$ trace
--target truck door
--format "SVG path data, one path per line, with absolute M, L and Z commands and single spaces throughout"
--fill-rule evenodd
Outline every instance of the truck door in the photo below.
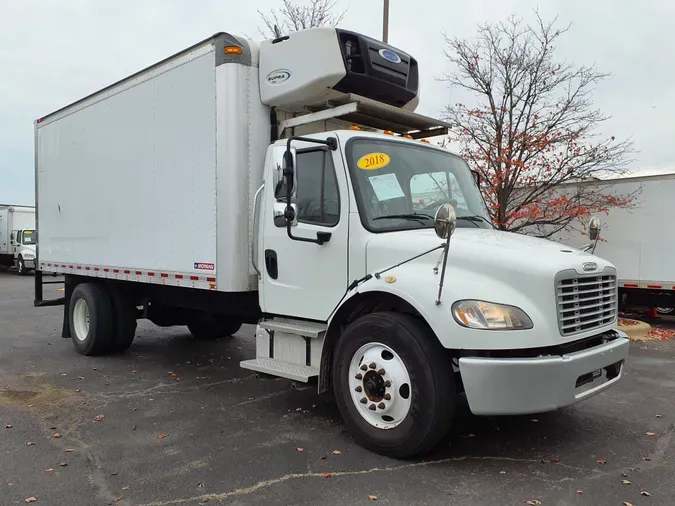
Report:
M 296 194 L 293 201 L 296 208 L 297 224 L 292 227 L 292 236 L 316 239 L 318 231 L 331 236 L 321 245 L 309 242 L 302 242 L 289 238 L 285 219 L 278 214 L 285 208 L 285 188 L 278 185 L 275 196 L 274 180 L 280 153 L 285 150 L 283 146 L 275 146 L 272 151 L 278 155 L 268 157 L 265 198 L 260 219 L 262 236 L 258 257 L 262 279 L 261 288 L 261 301 L 263 312 L 270 314 L 326 321 L 345 293 L 348 282 L 348 222 L 349 204 L 347 180 L 343 162 L 339 150 L 332 151 L 325 146 L 294 141 L 293 146 L 297 148 L 296 172 L 297 176 Z

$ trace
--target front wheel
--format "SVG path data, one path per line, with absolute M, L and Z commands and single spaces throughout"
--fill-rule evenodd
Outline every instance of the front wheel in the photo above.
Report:
M 368 315 L 358 319 L 347 328 L 338 343 L 333 364 L 333 381 L 337 403 L 348 430 L 359 444 L 378 453 L 397 458 L 405 458 L 430 450 L 447 432 L 451 423 L 457 399 L 451 363 L 432 331 L 418 318 L 400 313 L 382 312 Z
M 22 276 L 26 275 L 27 271 L 26 267 L 25 266 L 25 262 L 22 256 L 18 256 L 17 267 L 17 274 Z

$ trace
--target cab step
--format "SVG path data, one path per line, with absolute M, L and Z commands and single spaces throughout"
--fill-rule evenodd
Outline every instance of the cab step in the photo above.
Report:
M 311 377 L 319 376 L 322 349 L 327 328 L 326 324 L 285 318 L 275 318 L 259 322 L 256 331 L 256 359 L 243 361 L 239 364 L 242 368 L 303 382 L 308 382 Z
M 279 377 L 290 379 L 296 381 L 307 383 L 310 378 L 318 376 L 319 372 L 318 367 L 311 367 L 286 363 L 274 359 L 258 358 L 250 360 L 240 362 L 242 368 Z

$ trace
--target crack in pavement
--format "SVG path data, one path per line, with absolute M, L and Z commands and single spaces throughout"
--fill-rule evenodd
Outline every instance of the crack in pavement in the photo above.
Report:
M 231 497 L 247 495 L 268 487 L 291 480 L 307 478 L 325 478 L 324 472 L 308 472 L 304 473 L 291 473 L 277 478 L 259 482 L 249 487 L 236 489 L 232 491 L 216 494 L 205 494 L 193 497 L 143 503 L 138 506 L 170 506 L 195 501 L 206 502 L 211 500 L 220 501 Z M 363 470 L 330 472 L 332 477 L 365 475 L 376 473 L 382 473 L 448 463 L 452 462 L 473 461 L 499 461 L 514 462 L 530 464 L 539 463 L 540 459 L 524 459 L 508 457 L 490 456 L 475 457 L 469 456 L 461 456 L 429 461 L 419 462 L 391 467 L 379 467 Z M 590 469 L 566 465 L 561 466 L 584 472 L 594 471 Z M 572 479 L 566 477 L 556 482 L 570 481 Z M 550 481 L 545 479 L 542 481 Z

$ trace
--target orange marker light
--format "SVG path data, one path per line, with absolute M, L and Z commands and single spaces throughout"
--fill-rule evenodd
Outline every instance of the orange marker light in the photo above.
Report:
M 407 134 L 403 135 L 402 137 L 409 139 L 413 139 L 413 137 Z
M 430 144 L 430 141 L 427 139 L 421 139 L 421 142 L 425 143 Z
M 359 126 L 355 125 L 351 125 L 349 129 L 352 130 L 356 131 L 360 131 L 362 129 Z
M 394 135 L 394 133 L 390 130 L 385 130 L 383 133 L 386 135 Z
M 236 54 L 241 55 L 243 51 L 241 47 L 235 46 L 226 46 L 224 49 L 224 53 L 227 54 Z

